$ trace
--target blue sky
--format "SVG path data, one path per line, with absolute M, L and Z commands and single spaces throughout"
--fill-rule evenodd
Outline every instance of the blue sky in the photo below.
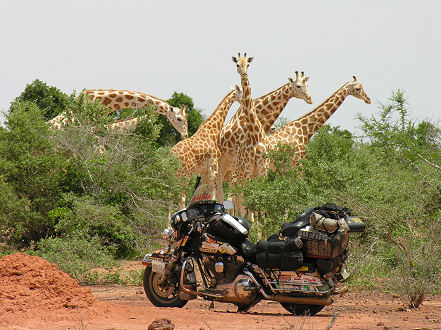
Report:
M 395 1 L 349 1 L 233 0 L 213 1 L 207 0 L 127 1 L 4 0 L 0 0 L 0 61 L 0 109 L 6 112 L 11 101 L 23 91 L 26 85 L 35 79 L 39 79 L 69 94 L 87 88 L 114 88 L 141 91 L 167 100 L 174 91 L 183 92 L 192 97 L 196 106 L 208 117 L 231 87 L 240 81 L 231 57 L 241 51 L 255 58 L 248 71 L 254 98 L 284 85 L 297 69 L 310 76 L 309 89 L 314 102 L 311 106 L 300 100 L 291 100 L 281 115 L 291 120 L 296 119 L 322 102 L 355 74 L 374 104 L 368 105 L 350 96 L 328 122 L 353 131 L 359 123 L 355 118 L 358 113 L 368 115 L 375 113 L 379 102 L 385 103 L 396 89 L 405 89 L 412 119 L 440 122 L 441 115 L 441 0 Z M 234 105 L 229 116 L 238 108 Z

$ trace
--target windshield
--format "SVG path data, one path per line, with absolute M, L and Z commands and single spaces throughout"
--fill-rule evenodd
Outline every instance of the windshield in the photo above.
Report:
M 192 204 L 200 202 L 215 201 L 213 197 L 209 192 L 208 186 L 209 185 L 200 183 L 196 188 L 190 201 L 190 204 Z

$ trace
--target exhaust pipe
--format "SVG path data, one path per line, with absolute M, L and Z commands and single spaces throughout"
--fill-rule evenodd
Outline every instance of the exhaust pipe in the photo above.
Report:
M 332 298 L 328 297 L 292 297 L 280 295 L 272 296 L 272 300 L 283 303 L 305 304 L 312 305 L 323 305 L 327 306 L 331 305 L 333 301 Z

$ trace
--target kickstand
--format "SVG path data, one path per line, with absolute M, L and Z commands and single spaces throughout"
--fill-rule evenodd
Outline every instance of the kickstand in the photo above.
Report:
M 208 310 L 214 309 L 214 301 L 211 301 L 210 306 L 209 305 Z

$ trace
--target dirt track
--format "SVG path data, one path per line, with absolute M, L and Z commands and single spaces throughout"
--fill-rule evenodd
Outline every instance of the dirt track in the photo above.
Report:
M 152 322 L 160 318 L 169 318 L 178 329 L 326 329 L 335 315 L 335 320 L 332 329 L 441 329 L 441 296 L 428 296 L 420 308 L 413 310 L 405 310 L 397 297 L 384 294 L 351 291 L 343 297 L 336 297 L 333 305 L 327 307 L 314 317 L 293 316 L 284 310 L 278 303 L 268 302 L 261 302 L 250 310 L 248 314 L 237 314 L 235 305 L 216 303 L 213 309 L 209 309 L 210 302 L 201 300 L 192 300 L 183 308 L 156 308 L 147 299 L 141 287 L 105 286 L 80 287 L 77 282 L 43 259 L 19 254 L 0 258 L 0 329 L 147 329 Z
M 409 311 L 403 309 L 399 299 L 387 295 L 351 292 L 345 296 L 336 298 L 334 304 L 326 308 L 315 317 L 305 317 L 293 316 L 285 311 L 279 304 L 270 302 L 261 302 L 246 314 L 237 314 L 235 306 L 230 304 L 215 303 L 214 309 L 209 310 L 210 303 L 202 300 L 191 300 L 183 309 L 171 308 L 157 308 L 151 305 L 140 287 L 108 286 L 94 286 L 90 288 L 94 296 L 105 303 L 106 310 L 101 313 L 90 312 L 86 310 L 72 310 L 65 313 L 49 312 L 40 311 L 36 316 L 20 318 L 18 314 L 14 316 L 15 322 L 7 323 L 2 329 L 137 329 L 145 329 L 155 320 L 161 318 L 169 318 L 177 329 L 244 329 L 299 329 L 325 329 L 330 323 L 334 314 L 338 312 L 332 329 L 441 329 L 441 297 L 428 297 L 421 308 Z
M 120 317 L 120 321 L 126 323 L 119 323 L 116 315 L 108 325 L 115 328 L 144 328 L 154 320 L 160 317 L 168 318 L 176 325 L 176 329 L 241 329 L 245 327 L 251 329 L 289 329 L 291 325 L 293 329 L 325 329 L 330 323 L 335 313 L 338 313 L 332 329 L 411 329 L 418 328 L 441 329 L 441 296 L 429 297 L 425 302 L 422 307 L 416 310 L 406 311 L 399 300 L 388 295 L 351 292 L 342 297 L 336 297 L 334 304 L 326 308 L 314 317 L 306 317 L 293 316 L 285 311 L 278 303 L 268 302 L 261 302 L 246 314 L 237 314 L 235 306 L 230 304 L 216 303 L 214 309 L 209 310 L 210 303 L 202 300 L 190 301 L 183 309 L 164 309 L 153 307 L 146 298 L 141 288 L 113 287 L 91 287 L 93 294 L 99 299 L 118 304 L 120 308 L 124 308 L 128 314 L 124 317 Z

